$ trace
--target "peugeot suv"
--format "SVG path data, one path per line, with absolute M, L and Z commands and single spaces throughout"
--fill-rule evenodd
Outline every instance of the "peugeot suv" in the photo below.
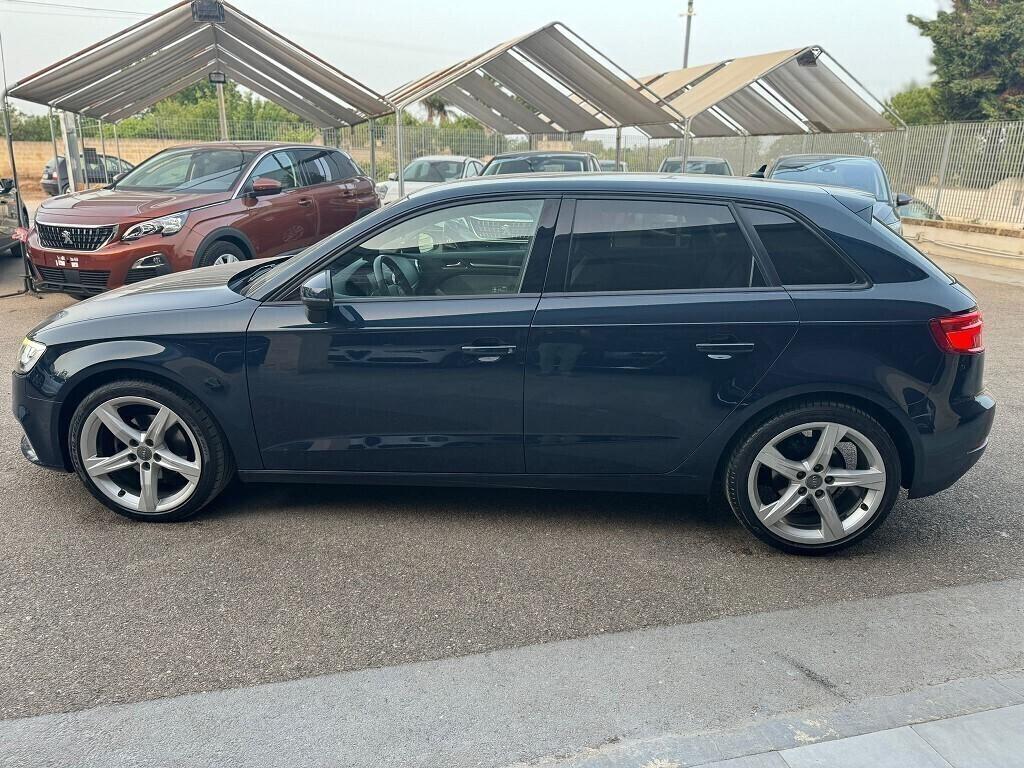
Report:
M 244 481 L 429 484 L 619 490 L 704 495 L 726 499 L 742 525 L 768 543 L 791 552 L 822 553 L 848 546 L 877 530 L 906 488 L 911 499 L 937 493 L 955 483 L 984 452 L 996 407 L 983 385 L 983 322 L 973 295 L 871 215 L 874 197 L 854 191 L 722 177 L 615 174 L 550 175 L 479 178 L 425 189 L 363 219 L 292 258 L 233 263 L 129 286 L 65 309 L 28 333 L 16 364 L 12 396 L 28 460 L 77 474 L 92 496 L 117 513 L 147 522 L 185 519 L 213 500 L 236 475 Z
M 154 155 L 106 187 L 48 199 L 39 206 L 27 245 L 38 288 L 84 296 L 165 274 L 205 266 L 295 252 L 344 227 L 380 206 L 373 183 L 346 154 L 333 148 L 263 143 L 215 143 L 171 148 Z

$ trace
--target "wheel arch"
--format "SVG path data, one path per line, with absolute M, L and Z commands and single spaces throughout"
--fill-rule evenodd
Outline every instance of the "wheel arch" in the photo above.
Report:
M 844 404 L 859 408 L 876 420 L 888 433 L 896 446 L 901 466 L 901 487 L 911 488 L 916 473 L 919 450 L 914 438 L 915 429 L 907 414 L 898 414 L 891 408 L 886 407 L 879 399 L 866 392 L 851 389 L 831 388 L 814 388 L 805 390 L 785 392 L 757 401 L 748 406 L 756 409 L 742 411 L 742 418 L 737 420 L 722 437 L 721 449 L 715 462 L 711 489 L 712 493 L 719 487 L 730 458 L 737 445 L 752 431 L 776 413 L 800 404 L 825 400 Z
M 181 395 L 188 395 L 201 403 L 220 432 L 229 451 L 233 451 L 232 441 L 217 416 L 216 411 L 202 396 L 166 368 L 156 368 L 137 360 L 121 361 L 107 363 L 98 363 L 82 370 L 73 377 L 69 388 L 60 405 L 56 427 L 62 458 L 67 469 L 72 469 L 68 437 L 72 418 L 78 406 L 91 392 L 108 383 L 124 380 L 141 380 L 171 389 Z
M 244 251 L 250 260 L 256 258 L 257 254 L 255 246 L 246 234 L 237 228 L 228 226 L 223 226 L 215 229 L 206 234 L 200 242 L 195 251 L 193 262 L 197 261 L 213 243 L 220 241 L 230 242 Z

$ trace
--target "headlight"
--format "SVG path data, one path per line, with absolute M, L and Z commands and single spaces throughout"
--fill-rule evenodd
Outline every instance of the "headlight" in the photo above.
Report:
M 122 235 L 122 240 L 129 241 L 153 234 L 171 235 L 181 230 L 187 220 L 188 211 L 167 216 L 139 223 L 132 226 Z
M 46 349 L 45 345 L 27 338 L 27 336 L 22 342 L 15 368 L 16 373 L 26 374 L 31 371 L 35 365 L 42 356 Z

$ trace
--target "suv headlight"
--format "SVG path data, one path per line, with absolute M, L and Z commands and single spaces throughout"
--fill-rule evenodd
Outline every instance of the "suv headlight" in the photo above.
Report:
M 153 234 L 161 234 L 165 236 L 176 233 L 182 229 L 188 217 L 188 211 L 182 212 L 139 223 L 130 227 L 122 236 L 122 241 L 129 241 Z
M 42 356 L 46 349 L 46 345 L 32 340 L 27 337 L 23 339 L 15 367 L 16 372 L 22 374 L 26 374 L 30 372 Z

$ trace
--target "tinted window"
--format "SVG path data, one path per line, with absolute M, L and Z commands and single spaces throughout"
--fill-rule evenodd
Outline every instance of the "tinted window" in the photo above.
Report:
M 877 200 L 885 201 L 889 199 L 888 186 L 881 168 L 873 159 L 861 157 L 831 158 L 798 157 L 781 159 L 776 167 L 771 171 L 770 178 L 784 180 L 846 187 L 871 193 Z
M 691 289 L 738 288 L 765 285 L 748 243 L 727 206 L 713 204 L 611 200 L 582 200 L 577 203 L 569 260 L 566 289 L 573 292 L 594 291 L 683 290 Z
M 327 150 L 299 150 L 295 152 L 307 185 L 316 185 L 340 180 L 340 174 L 336 164 L 333 159 L 334 152 Z
M 338 152 L 330 152 L 329 159 L 333 162 L 338 174 L 336 178 L 340 180 L 351 178 L 355 176 L 362 175 L 362 171 L 355 163 L 342 153 Z
M 462 160 L 419 160 L 406 167 L 404 174 L 404 181 L 439 183 L 459 178 L 463 174 L 464 164 Z
M 427 213 L 395 225 L 342 255 L 330 268 L 335 295 L 359 297 L 416 296 L 449 296 L 513 294 L 518 292 L 543 205 L 543 201 L 506 201 L 464 205 Z M 384 277 L 383 284 L 378 279 L 377 270 Z
M 287 152 L 275 152 L 263 158 L 257 165 L 252 174 L 251 179 L 268 178 L 278 181 L 284 189 L 291 189 L 300 186 L 297 168 L 294 164 L 291 154 Z
M 499 175 L 529 173 L 562 172 L 578 172 L 590 170 L 597 170 L 596 165 L 590 158 L 583 156 L 537 155 L 521 157 L 494 159 L 484 169 L 483 175 Z
M 799 221 L 778 212 L 761 209 L 744 208 L 744 214 L 753 225 L 776 269 L 783 285 L 843 285 L 859 282 L 857 277 L 836 252 Z

